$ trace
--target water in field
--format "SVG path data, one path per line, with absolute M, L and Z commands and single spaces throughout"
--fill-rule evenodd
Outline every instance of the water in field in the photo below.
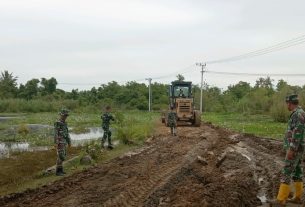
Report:
M 96 127 L 91 127 L 93 128 L 89 128 L 89 132 L 85 133 L 78 134 L 72 133 L 70 133 L 70 136 L 72 141 L 72 145 L 75 146 L 83 145 L 93 140 L 95 140 L 99 139 L 103 136 L 103 132 L 102 128 Z
M 51 148 L 50 146 L 33 146 L 28 142 L 0 142 L 0 158 L 6 157 L 10 157 L 11 154 L 16 152 L 41 151 L 47 150 Z M 103 130 L 101 128 L 97 127 L 91 127 L 88 132 L 84 133 L 77 134 L 75 133 L 70 133 L 71 140 L 72 142 L 72 146 L 82 146 L 90 142 L 101 138 L 103 134 Z M 47 125 L 34 124 L 30 124 L 26 126 L 30 129 L 31 133 L 47 133 L 49 138 L 52 137 L 53 129 L 51 126 Z M 8 134 L 9 133 L 11 135 L 18 132 L 13 127 L 4 133 Z
M 6 117 L 0 116 L 0 122 L 3 122 L 8 120 L 18 118 L 16 117 Z
M 22 152 L 23 152 L 42 151 L 47 150 L 50 148 L 46 146 L 30 146 L 30 144 L 26 142 L 21 143 L 1 142 L 0 143 L 0 158 L 6 157 L 10 157 L 11 155 L 11 153 Z

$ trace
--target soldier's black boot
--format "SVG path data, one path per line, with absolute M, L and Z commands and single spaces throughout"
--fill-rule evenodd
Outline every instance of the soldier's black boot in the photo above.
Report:
M 61 167 L 57 167 L 56 170 L 56 176 L 63 176 L 64 175 L 62 171 L 62 168 Z
M 66 173 L 66 171 L 65 173 L 63 167 L 61 167 L 61 172 L 64 176 Z
M 55 173 L 58 177 L 59 174 L 58 167 L 56 167 L 56 172 Z

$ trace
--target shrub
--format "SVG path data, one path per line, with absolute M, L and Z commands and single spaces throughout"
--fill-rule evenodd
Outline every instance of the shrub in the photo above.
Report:
M 21 136 L 25 136 L 29 134 L 30 132 L 30 131 L 29 127 L 25 124 L 20 124 L 22 125 L 19 125 L 17 130 L 18 134 L 23 135 Z
M 97 142 L 93 141 L 93 142 L 86 144 L 84 148 L 83 147 L 84 151 L 81 155 L 81 157 L 86 155 L 86 154 L 90 155 L 90 157 L 94 160 L 98 160 L 100 158 L 101 154 L 101 144 Z
M 116 132 L 115 136 L 121 141 L 125 144 L 131 144 L 139 142 L 141 142 L 152 133 L 154 124 L 153 123 L 154 120 L 150 114 L 145 115 L 141 114 L 137 115 L 133 114 L 134 115 L 127 115 L 125 116 L 121 113 L 116 113 L 115 117 L 116 119 L 116 127 L 115 125 Z

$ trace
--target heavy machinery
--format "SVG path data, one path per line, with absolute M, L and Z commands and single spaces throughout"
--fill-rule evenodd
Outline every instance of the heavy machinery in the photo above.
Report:
M 197 127 L 200 126 L 201 122 L 201 115 L 200 111 L 196 110 L 195 111 L 194 102 L 194 98 L 192 92 L 192 82 L 180 81 L 173 81 L 169 87 L 169 111 L 171 106 L 173 106 L 177 114 L 177 124 L 180 125 L 187 124 L 187 123 Z M 163 111 L 162 114 L 162 123 L 165 123 L 166 127 L 168 124 L 167 118 L 168 111 Z

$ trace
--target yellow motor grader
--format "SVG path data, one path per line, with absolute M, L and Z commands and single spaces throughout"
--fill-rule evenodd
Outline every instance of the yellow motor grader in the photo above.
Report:
M 169 107 L 168 111 L 163 111 L 162 114 L 162 123 L 165 123 L 166 126 L 168 126 L 168 113 L 170 109 L 171 106 L 173 106 L 174 110 L 177 114 L 177 124 L 180 125 L 191 125 L 199 127 L 201 124 L 201 115 L 200 111 L 196 110 L 195 111 L 194 102 L 194 98 L 192 92 L 192 82 L 180 81 L 173 81 L 169 87 Z

